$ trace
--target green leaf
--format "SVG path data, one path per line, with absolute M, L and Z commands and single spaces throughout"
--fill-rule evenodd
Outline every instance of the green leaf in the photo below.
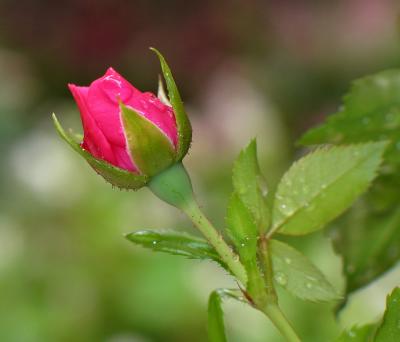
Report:
M 208 305 L 208 330 L 209 342 L 223 342 L 227 341 L 226 337 L 224 324 L 223 319 L 222 303 L 222 299 L 231 298 L 238 300 L 238 301 L 247 302 L 243 297 L 239 290 L 221 289 L 217 289 L 210 294 Z
M 271 256 L 274 276 L 274 280 L 293 295 L 301 299 L 315 302 L 332 301 L 341 298 L 337 291 L 328 281 L 320 270 L 303 254 L 294 248 L 283 242 L 276 240 L 270 240 L 269 245 Z
M 377 334 L 376 332 L 375 342 L 396 342 L 400 341 L 400 288 L 395 288 L 390 296 L 388 296 L 387 301 L 386 310 L 383 319 L 383 321 L 378 329 Z
M 332 226 L 330 230 L 330 234 L 333 240 L 336 251 L 342 255 L 344 263 L 344 271 L 347 281 L 346 292 L 350 293 L 372 281 L 396 263 L 400 257 L 400 208 L 395 209 L 381 214 L 371 215 L 368 203 L 364 199 L 357 202 L 353 209 Z
M 121 113 L 124 129 L 130 152 L 135 163 L 143 174 L 150 176 L 155 175 L 169 166 L 174 163 L 175 157 L 175 153 L 174 148 L 171 142 L 163 132 L 154 124 L 146 118 L 132 109 L 120 104 Z
M 226 220 L 227 226 L 227 232 L 235 247 L 246 270 L 247 276 L 247 282 L 246 286 L 249 293 L 256 302 L 261 303 L 266 300 L 265 296 L 264 283 L 257 261 L 257 227 L 249 209 L 244 204 L 238 195 L 234 192 L 231 197 L 228 207 Z
M 385 140 L 390 141 L 384 157 L 381 175 L 374 181 L 374 185 L 359 205 L 347 214 L 332 230 L 335 248 L 344 258 L 344 267 L 347 277 L 347 292 L 353 291 L 367 284 L 387 270 L 397 261 L 400 255 L 400 223 L 398 217 L 400 209 L 400 175 L 400 70 L 388 70 L 355 81 L 349 93 L 345 96 L 343 108 L 337 113 L 328 117 L 325 123 L 318 127 L 308 131 L 300 140 L 301 144 L 342 143 L 350 143 Z M 377 239 L 380 243 L 371 246 L 371 242 Z
M 359 326 L 355 326 L 348 330 L 344 331 L 336 341 L 337 342 L 373 342 L 374 333 L 376 330 L 376 324 L 369 324 L 367 325 Z
M 328 117 L 325 123 L 305 133 L 299 142 L 305 145 L 311 145 L 328 143 L 341 144 L 375 141 L 388 141 L 389 145 L 385 152 L 383 172 L 376 182 L 373 204 L 376 205 L 378 201 L 382 202 L 380 207 L 385 209 L 390 205 L 399 203 L 400 194 L 396 189 L 400 187 L 400 177 L 398 177 L 400 169 L 400 70 L 388 70 L 356 80 L 350 91 L 344 98 L 344 103 L 339 112 Z
M 385 158 L 392 167 L 400 168 L 400 70 L 387 70 L 355 81 L 350 91 L 344 98 L 344 103 L 339 112 L 333 115 L 329 116 L 325 123 L 318 127 L 310 130 L 300 139 L 300 143 L 306 145 L 329 143 L 351 143 L 373 141 L 390 141 L 392 142 L 388 148 Z M 395 169 L 392 174 L 395 175 Z
M 221 298 L 216 291 L 215 291 L 210 294 L 208 305 L 208 334 L 210 342 L 226 342 L 227 340 L 225 333 L 223 318 L 223 313 L 221 303 L 222 302 Z
M 394 342 L 400 341 L 400 288 L 395 288 L 387 298 L 386 309 L 383 318 L 381 322 L 366 325 L 359 327 L 354 327 L 347 331 L 344 331 L 336 341 L 337 342 Z
M 283 177 L 278 186 L 273 207 L 272 227 L 269 236 L 276 232 L 291 235 L 300 235 L 309 233 L 317 230 L 339 215 L 352 204 L 357 197 L 366 190 L 376 175 L 386 144 L 385 142 L 352 145 L 344 147 L 328 147 L 320 148 L 295 163 Z
M 106 181 L 119 188 L 132 189 L 136 190 L 147 184 L 148 180 L 147 176 L 132 173 L 114 166 L 105 161 L 98 159 L 94 157 L 80 146 L 71 135 L 67 134 L 64 130 L 54 114 L 52 114 L 53 120 L 56 129 L 61 138 L 65 141 L 89 163 L 95 171 L 103 177 Z
M 250 144 L 240 153 L 234 164 L 233 171 L 233 184 L 236 192 L 244 204 L 251 212 L 254 218 L 260 232 L 264 232 L 268 228 L 270 221 L 270 214 L 266 199 L 268 194 L 266 182 L 260 170 L 257 158 L 257 148 L 256 141 L 252 140 Z
M 149 48 L 156 53 L 160 61 L 161 66 L 164 78 L 166 82 L 170 102 L 174 110 L 177 125 L 178 135 L 178 149 L 176 159 L 178 161 L 182 160 L 186 154 L 190 146 L 191 141 L 192 137 L 192 130 L 190 122 L 186 113 L 177 87 L 173 77 L 170 69 L 166 61 L 162 55 L 158 50 L 154 48 Z
M 169 253 L 170 254 L 184 256 L 191 259 L 200 259 L 204 260 L 207 259 L 215 261 L 226 268 L 224 264 L 215 250 L 206 240 L 184 233 L 182 233 L 171 231 L 163 231 L 141 230 L 126 235 L 126 238 L 130 241 L 149 249 L 159 252 Z
M 230 199 L 227 211 L 226 223 L 227 225 L 227 233 L 237 249 L 242 261 L 245 263 L 250 260 L 255 259 L 257 246 L 257 227 L 249 210 L 244 204 L 240 198 L 236 193 L 233 193 Z

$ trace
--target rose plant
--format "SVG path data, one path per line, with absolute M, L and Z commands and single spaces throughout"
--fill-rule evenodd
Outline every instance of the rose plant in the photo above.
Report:
M 370 138 L 368 134 L 362 139 L 352 131 L 341 132 L 345 126 L 335 124 L 350 114 L 340 114 L 333 125 L 311 132 L 302 139 L 306 142 L 331 143 L 316 148 L 292 165 L 279 182 L 275 191 L 270 191 L 258 165 L 255 139 L 240 153 L 233 167 L 233 191 L 227 208 L 225 234 L 215 228 L 202 212 L 195 199 L 189 174 L 181 163 L 191 144 L 191 126 L 170 69 L 162 55 L 154 49 L 159 58 L 168 95 L 166 95 L 160 79 L 158 95 L 138 90 L 113 69 L 109 68 L 104 75 L 86 87 L 70 84 L 69 88 L 79 108 L 84 132 L 82 141 L 64 131 L 54 114 L 54 124 L 62 138 L 89 163 L 92 168 L 113 186 L 134 190 L 146 186 L 159 198 L 185 212 L 206 239 L 175 232 L 151 231 L 138 231 L 126 235 L 128 240 L 153 250 L 199 259 L 209 259 L 218 263 L 237 280 L 238 289 L 217 289 L 210 295 L 208 329 L 210 341 L 226 341 L 222 317 L 221 300 L 227 298 L 232 298 L 246 303 L 265 314 L 288 341 L 301 341 L 281 310 L 275 287 L 279 285 L 300 299 L 311 301 L 341 301 L 344 295 L 332 286 L 323 273 L 302 253 L 278 238 L 285 235 L 297 236 L 312 233 L 324 227 L 350 207 L 380 173 L 388 155 L 392 157 L 394 142 L 391 136 Z M 379 338 L 392 328 L 384 321 L 379 328 L 370 331 Z M 341 146 L 334 146 L 335 140 L 339 133 L 346 138 Z M 396 290 L 388 301 L 396 300 L 400 295 Z M 346 332 L 338 339 L 345 341 Z M 393 315 L 388 307 L 387 315 Z

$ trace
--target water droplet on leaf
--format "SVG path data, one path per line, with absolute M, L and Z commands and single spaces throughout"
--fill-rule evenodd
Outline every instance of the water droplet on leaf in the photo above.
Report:
M 280 272 L 277 272 L 274 277 L 275 281 L 282 286 L 285 286 L 287 283 L 288 282 L 287 277 L 284 273 Z
M 348 336 L 352 338 L 356 337 L 356 333 L 354 331 L 350 330 L 348 332 Z
M 284 260 L 286 264 L 291 264 L 292 262 L 292 261 L 289 257 L 285 257 Z

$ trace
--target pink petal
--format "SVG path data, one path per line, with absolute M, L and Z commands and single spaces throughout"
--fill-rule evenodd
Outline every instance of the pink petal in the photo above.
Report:
M 101 128 L 104 124 L 100 124 L 97 116 L 93 115 L 87 103 L 87 99 L 89 90 L 89 87 L 80 87 L 70 84 L 69 87 L 79 107 L 84 131 L 84 139 L 82 145 L 82 147 L 89 151 L 94 156 L 97 158 L 103 159 L 116 166 L 131 171 L 137 171 L 136 167 L 133 163 L 126 149 L 125 136 L 120 143 L 122 146 L 117 145 L 111 140 L 109 138 Z M 119 120 L 119 113 L 115 113 L 118 120 Z M 110 115 L 111 118 L 114 115 Z
M 144 92 L 146 93 L 141 93 L 134 97 L 132 97 L 126 102 L 123 103 L 131 107 L 151 121 L 163 131 L 173 144 L 176 148 L 177 142 L 177 133 L 175 116 L 172 107 L 168 106 L 163 103 L 153 94 L 149 92 Z

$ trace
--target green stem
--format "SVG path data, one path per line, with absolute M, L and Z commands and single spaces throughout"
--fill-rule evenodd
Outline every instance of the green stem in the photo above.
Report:
M 299 342 L 300 340 L 296 333 L 282 312 L 278 304 L 278 300 L 273 281 L 273 267 L 270 253 L 268 247 L 268 240 L 264 234 L 260 238 L 259 247 L 261 260 L 264 268 L 264 278 L 266 289 L 267 296 L 268 300 L 267 305 L 260 309 L 273 323 L 276 327 L 286 339 L 290 342 Z
M 228 267 L 237 279 L 241 282 L 244 287 L 247 283 L 247 275 L 244 267 L 239 260 L 239 258 L 227 244 L 219 232 L 212 225 L 202 212 L 194 199 L 193 199 L 180 208 L 185 212 L 195 225 L 215 249 L 220 256 L 222 260 Z
M 266 288 L 266 292 L 268 297 L 270 301 L 276 303 L 277 301 L 277 297 L 273 281 L 273 270 L 271 257 L 268 248 L 268 242 L 264 234 L 260 238 L 259 246 L 259 250 L 261 262 L 263 266 L 264 272 L 264 280 Z
M 269 304 L 261 309 L 271 321 L 286 339 L 289 342 L 301 342 L 300 338 L 299 338 L 294 330 L 286 318 L 277 304 Z
M 248 283 L 248 278 L 246 270 L 239 258 L 225 241 L 221 235 L 213 226 L 200 209 L 194 197 L 191 182 L 189 176 L 181 163 L 177 163 L 151 179 L 148 185 L 149 189 L 157 196 L 164 201 L 182 210 L 188 216 L 209 242 L 216 250 L 222 260 L 228 267 L 238 281 L 242 283 L 243 287 L 247 287 Z M 262 258 L 265 268 L 266 296 L 261 293 L 263 291 L 261 278 L 261 287 L 258 285 L 260 274 L 256 273 L 250 274 L 253 285 L 256 299 L 255 306 L 266 314 L 286 339 L 290 342 L 298 342 L 300 341 L 293 329 L 286 319 L 278 306 L 272 278 L 273 271 L 267 244 L 267 240 L 264 236 L 261 240 L 261 248 Z
M 204 215 L 200 209 L 194 197 L 191 180 L 182 163 L 177 163 L 151 179 L 148 185 L 149 189 L 157 196 L 164 201 L 178 208 L 188 215 L 194 224 L 201 232 L 209 242 L 216 250 L 222 260 L 228 267 L 236 278 L 242 283 L 243 287 L 247 287 L 247 274 L 245 269 L 239 260 L 239 258 L 227 244 L 223 238 Z

